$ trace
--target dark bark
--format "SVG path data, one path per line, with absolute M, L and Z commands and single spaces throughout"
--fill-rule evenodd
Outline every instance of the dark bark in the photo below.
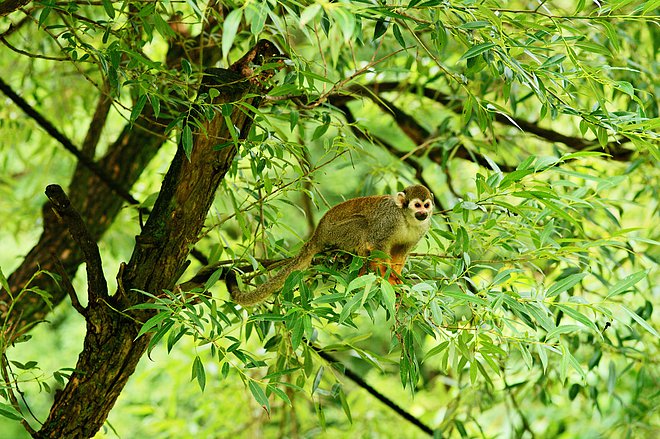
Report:
M 32 0 L 5 0 L 0 3 L 0 17 L 3 17 L 15 11 L 28 4 Z
M 115 294 L 106 300 L 90 301 L 86 314 L 87 328 L 83 350 L 79 357 L 75 370 L 64 389 L 57 394 L 49 416 L 35 438 L 91 438 L 104 423 L 109 412 L 148 346 L 150 335 L 144 335 L 136 339 L 142 321 L 150 316 L 146 312 L 132 313 L 128 308 L 149 298 L 139 291 L 157 294 L 163 290 L 173 288 L 189 254 L 191 246 L 197 241 L 217 188 L 231 165 L 236 153 L 235 145 L 216 150 L 216 145 L 231 140 L 231 135 L 223 117 L 215 117 L 194 136 L 194 145 L 189 161 L 180 145 L 166 176 L 154 208 L 142 232 L 137 238 L 132 258 L 118 277 L 120 286 Z M 230 70 L 212 69 L 207 85 L 220 90 L 217 102 L 234 102 L 241 100 L 256 108 L 259 103 L 258 96 L 264 89 L 263 78 L 254 75 L 249 65 L 266 60 L 278 53 L 271 43 L 263 40 Z M 229 119 L 246 136 L 252 124 L 252 115 L 235 107 Z

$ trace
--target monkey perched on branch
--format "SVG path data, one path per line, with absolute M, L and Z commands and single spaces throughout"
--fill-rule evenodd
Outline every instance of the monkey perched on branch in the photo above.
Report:
M 235 272 L 231 270 L 227 275 L 226 284 L 233 300 L 240 305 L 249 306 L 261 302 L 280 289 L 289 275 L 294 271 L 308 268 L 315 254 L 327 249 L 337 249 L 353 253 L 365 257 L 374 250 L 389 255 L 389 260 L 372 260 L 369 266 L 384 276 L 390 267 L 391 271 L 388 281 L 393 284 L 401 283 L 400 275 L 408 254 L 429 229 L 434 205 L 432 193 L 424 186 L 415 184 L 394 195 L 372 196 L 350 199 L 331 208 L 321 219 L 313 235 L 300 251 L 281 271 L 252 291 L 240 291 Z

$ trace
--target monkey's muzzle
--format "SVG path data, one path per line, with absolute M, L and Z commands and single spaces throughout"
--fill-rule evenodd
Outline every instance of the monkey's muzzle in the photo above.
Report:
M 424 212 L 416 212 L 415 214 L 415 218 L 420 221 L 421 221 L 425 220 L 428 216 L 428 213 Z

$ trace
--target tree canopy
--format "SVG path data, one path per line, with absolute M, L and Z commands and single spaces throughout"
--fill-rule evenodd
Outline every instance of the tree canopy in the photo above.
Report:
M 5 0 L 0 4 L 0 164 L 2 171 L 3 254 L 0 258 L 0 429 L 15 437 L 421 437 L 657 437 L 660 431 L 658 284 L 660 160 L 658 86 L 660 31 L 657 1 L 385 0 L 343 1 L 45 1 Z M 365 257 L 334 251 L 317 254 L 310 269 L 291 273 L 279 294 L 251 308 L 232 303 L 223 279 L 233 269 L 246 289 L 259 285 L 297 253 L 324 212 L 343 200 L 363 195 L 393 194 L 411 184 L 424 184 L 435 194 L 433 225 L 409 258 L 398 286 L 365 269 Z

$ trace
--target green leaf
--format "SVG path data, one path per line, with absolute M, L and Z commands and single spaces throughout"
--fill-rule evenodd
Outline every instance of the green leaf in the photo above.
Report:
M 23 417 L 20 412 L 19 412 L 12 406 L 11 405 L 0 402 L 0 416 L 1 416 L 14 420 L 23 420 Z
M 555 304 L 556 307 L 560 309 L 566 314 L 575 320 L 590 328 L 595 332 L 599 332 L 595 324 L 592 320 L 583 314 L 571 307 L 561 304 Z
M 634 96 L 634 88 L 632 84 L 626 81 L 616 81 L 614 86 L 619 90 L 630 96 Z
M 223 58 L 226 59 L 233 45 L 235 37 L 243 15 L 243 10 L 239 8 L 231 11 L 225 18 L 223 26 L 222 41 L 222 50 Z
M 512 183 L 517 182 L 521 180 L 526 176 L 534 173 L 534 169 L 520 169 L 511 172 L 505 175 L 505 177 L 500 181 L 499 188 L 503 189 L 507 187 Z
M 353 423 L 353 419 L 351 414 L 350 407 L 347 401 L 346 396 L 341 386 L 339 386 L 338 391 L 338 396 L 343 410 L 347 418 L 351 424 Z
M 550 331 L 546 335 L 546 341 L 549 341 L 558 336 L 562 334 L 578 332 L 583 330 L 583 327 L 576 325 L 563 325 L 557 327 Z
M 191 380 L 196 378 L 199 386 L 203 392 L 205 388 L 206 378 L 205 373 L 204 366 L 199 356 L 196 356 L 193 363 Z
M 2 271 L 1 266 L 0 268 L 0 284 L 10 296 L 11 298 L 11 290 L 7 279 Z
M 386 280 L 382 279 L 380 283 L 380 290 L 383 303 L 390 319 L 395 316 L 395 307 L 396 295 L 394 289 L 390 283 Z
M 191 158 L 191 154 L 193 146 L 193 140 L 192 131 L 189 124 L 186 124 L 183 129 L 181 139 L 183 150 L 189 162 Z
M 618 282 L 611 288 L 606 297 L 608 299 L 614 296 L 621 294 L 625 292 L 631 287 L 646 277 L 648 273 L 646 270 L 642 270 L 627 276 Z
M 138 333 L 136 339 L 142 335 L 148 332 L 155 327 L 168 318 L 170 315 L 169 311 L 165 311 L 155 315 L 146 321 Z
M 373 40 L 375 41 L 379 39 L 387 30 L 389 26 L 389 18 L 387 19 L 382 18 L 378 19 L 375 26 Z
M 158 96 L 151 94 L 153 95 L 148 95 L 149 100 L 151 104 L 154 114 L 154 115 L 157 119 L 160 115 L 160 110 L 161 106 L 160 104 L 160 100 Z
M 628 316 L 634 320 L 650 333 L 656 337 L 656 338 L 660 338 L 660 334 L 652 327 L 651 327 L 649 323 L 643 319 L 636 313 L 629 309 L 624 305 L 620 305 L 620 307 Z
M 486 42 L 488 43 L 483 43 L 476 45 L 472 47 L 463 54 L 459 59 L 459 61 L 471 58 L 479 55 L 497 46 L 497 44 L 492 42 Z
M 325 123 L 323 124 L 318 126 L 315 130 L 313 134 L 311 139 L 312 141 L 317 139 L 323 136 L 327 131 L 329 127 L 329 123 Z
M 130 118 L 130 122 L 133 123 L 138 118 L 142 111 L 145 105 L 147 100 L 147 95 L 145 94 L 141 94 L 138 98 L 131 112 Z
M 110 18 L 114 19 L 115 17 L 115 11 L 113 6 L 113 2 L 110 0 L 102 0 L 103 7 L 106 13 Z
M 162 18 L 160 14 L 154 12 L 151 16 L 154 21 L 154 25 L 157 31 L 163 38 L 167 39 L 176 37 L 176 34 L 170 25 Z
M 270 391 L 283 401 L 288 405 L 291 406 L 292 404 L 287 394 L 281 389 L 272 384 L 268 384 L 267 386 L 267 390 Z
M 553 284 L 546 292 L 545 297 L 550 298 L 554 297 L 571 288 L 581 281 L 585 276 L 586 278 L 587 273 L 579 273 L 570 275 Z
M 28 370 L 32 369 L 36 367 L 38 363 L 35 361 L 29 361 L 25 363 L 23 363 L 16 361 L 11 361 L 12 364 L 17 368 L 23 370 Z
M 304 330 L 303 319 L 300 315 L 296 313 L 294 317 L 294 322 L 293 326 L 291 330 L 291 349 L 295 351 L 301 343 L 303 336 Z
M 324 371 L 324 367 L 320 366 L 315 376 L 312 387 L 312 392 L 311 390 L 312 395 L 315 393 L 319 386 L 321 382 L 323 375 Z
M 268 412 L 270 411 L 269 401 L 263 390 L 259 384 L 253 380 L 249 380 L 248 385 L 250 391 L 257 402 Z
M 183 70 L 183 72 L 187 75 L 191 75 L 193 70 L 192 65 L 187 59 L 183 58 L 181 60 L 181 66 Z
M 404 48 L 406 48 L 406 46 L 404 38 L 398 25 L 394 23 L 393 28 L 393 34 L 398 43 Z
M 315 17 L 321 9 L 321 4 L 314 2 L 312 4 L 304 9 L 300 15 L 300 26 L 304 26 L 315 18 Z

